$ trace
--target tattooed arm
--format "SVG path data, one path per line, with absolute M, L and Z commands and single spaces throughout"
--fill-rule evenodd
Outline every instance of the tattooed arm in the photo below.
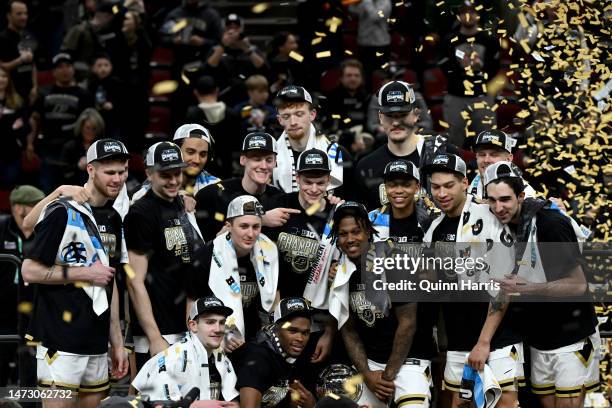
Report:
M 475 369 L 480 370 L 484 369 L 484 365 L 488 358 L 490 351 L 490 343 L 507 310 L 509 303 L 495 298 L 494 300 L 490 301 L 487 316 L 482 328 L 478 341 L 468 356 L 468 364 Z
M 416 330 L 416 317 L 417 303 L 410 303 L 395 308 L 395 312 L 398 320 L 398 325 L 395 334 L 391 353 L 383 374 L 384 379 L 392 380 L 395 378 L 406 358 L 412 345 L 414 334 Z

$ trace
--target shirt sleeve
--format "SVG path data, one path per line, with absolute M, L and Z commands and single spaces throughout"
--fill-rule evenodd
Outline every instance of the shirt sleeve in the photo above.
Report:
M 253 352 L 248 354 L 248 363 L 242 364 L 237 371 L 237 381 L 236 388 L 239 392 L 241 388 L 247 387 L 256 389 L 262 393 L 262 396 L 274 383 L 274 376 L 273 369 L 270 362 L 266 360 L 265 356 L 258 352 Z
M 582 256 L 580 252 L 576 237 L 568 217 L 555 210 L 539 212 L 536 219 L 536 225 L 538 237 L 538 248 L 546 276 L 549 281 L 560 279 L 566 277 L 569 271 L 581 264 Z
M 42 221 L 36 225 L 34 232 L 34 240 L 31 246 L 31 249 L 27 255 L 28 259 L 33 259 L 45 265 L 50 266 L 54 265 L 58 250 L 62 240 L 68 218 L 66 210 L 60 206 L 47 208 L 47 213 Z
M 143 213 L 131 210 L 126 216 L 124 223 L 125 240 L 127 248 L 134 251 L 144 253 L 153 249 L 153 238 L 155 235 L 154 229 L 155 223 L 148 219 Z

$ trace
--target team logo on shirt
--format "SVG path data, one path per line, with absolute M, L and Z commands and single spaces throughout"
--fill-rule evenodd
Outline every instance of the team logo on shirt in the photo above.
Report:
M 84 243 L 80 242 L 73 242 L 68 243 L 61 251 L 61 256 L 63 261 L 67 263 L 82 263 L 87 261 L 87 251 Z
M 184 232 L 182 226 L 175 226 L 173 227 L 169 227 L 164 229 L 164 234 L 166 245 L 167 250 L 171 251 L 175 250 L 175 255 L 180 256 L 182 252 L 182 246 L 188 243 Z
M 511 234 L 504 228 L 501 233 L 500 236 L 500 240 L 506 247 L 510 247 L 512 246 L 514 241 Z
M 117 239 L 115 234 L 108 233 L 102 232 L 102 224 L 100 227 L 99 225 L 101 242 L 107 254 L 110 258 L 114 258 L 116 254 Z
M 382 318 L 385 316 L 375 308 L 370 301 L 366 299 L 364 290 L 359 290 L 350 292 L 350 303 L 351 311 L 357 314 L 357 316 L 365 325 L 369 327 L 373 327 L 375 323 L 377 318 Z M 365 285 L 360 285 L 359 288 L 360 289 Z
M 319 245 L 317 240 L 282 232 L 279 236 L 277 242 L 277 246 L 280 253 L 283 254 L 285 262 L 290 263 L 294 272 L 300 274 L 306 273 L 314 262 L 315 261 Z

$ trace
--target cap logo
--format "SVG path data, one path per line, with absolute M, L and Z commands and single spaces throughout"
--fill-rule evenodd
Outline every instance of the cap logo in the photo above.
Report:
M 405 97 L 403 92 L 398 90 L 392 90 L 394 91 L 389 91 L 386 96 L 386 102 L 389 103 L 400 103 L 405 101 Z
M 121 153 L 122 151 L 121 146 L 118 144 L 114 142 L 107 142 L 103 144 L 103 149 L 105 153 Z
M 264 137 L 260 136 L 253 136 L 249 141 L 249 148 L 265 148 L 266 146 L 266 140 Z
M 287 302 L 287 310 L 301 310 L 305 309 L 303 301 L 299 299 L 292 299 Z
M 389 168 L 389 171 L 406 171 L 408 170 L 406 164 L 402 163 L 393 163 L 395 164 L 391 164 Z
M 323 159 L 320 155 L 314 154 L 310 154 L 306 156 L 305 160 L 305 164 L 323 164 Z
M 179 160 L 179 155 L 177 151 L 173 149 L 167 149 L 163 151 L 162 150 L 161 157 L 162 161 L 174 161 Z
M 210 307 L 223 306 L 220 301 L 214 300 L 207 300 L 203 303 L 205 303 L 205 307 Z
M 445 165 L 448 164 L 449 160 L 449 157 L 447 156 L 438 156 L 436 157 L 435 157 L 432 164 L 441 164 Z
M 501 145 L 501 141 L 499 140 L 499 136 L 491 134 L 484 134 L 481 139 L 482 142 L 488 142 Z

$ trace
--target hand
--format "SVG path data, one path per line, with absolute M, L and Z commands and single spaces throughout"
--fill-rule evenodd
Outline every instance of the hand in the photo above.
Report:
M 244 340 L 236 337 L 235 337 L 226 342 L 224 339 L 223 345 L 223 349 L 225 353 L 230 353 L 234 351 L 243 345 L 246 342 Z
M 334 280 L 337 272 L 338 265 L 338 261 L 332 261 L 330 264 L 330 268 L 328 274 L 328 282 L 329 284 L 333 283 Z
M 337 196 L 333 195 L 329 195 L 326 197 L 329 203 L 333 205 L 340 205 L 346 201 Z
M 300 407 L 305 408 L 311 408 L 316 405 L 316 401 L 312 393 L 303 386 L 299 380 L 294 380 L 294 382 L 289 385 L 292 394 L 291 396 L 291 400 Z
M 182 196 L 186 212 L 191 212 L 195 211 L 196 205 L 196 200 L 191 196 L 187 194 L 182 193 L 181 196 Z
M 288 208 L 276 208 L 276 209 L 268 211 L 264 214 L 262 221 L 264 226 L 271 227 L 279 227 L 285 224 L 289 219 L 291 214 L 298 214 L 302 212 L 296 209 Z
M 377 370 L 375 371 L 369 371 L 364 374 L 364 380 L 367 386 L 375 395 L 380 401 L 387 403 L 394 393 L 395 389 L 395 384 L 391 381 L 382 378 L 383 370 Z
M 207 400 L 195 400 L 190 406 L 190 408 L 239 408 L 239 404 L 233 401 L 229 401 Z
M 87 160 L 86 156 L 82 156 L 79 160 L 77 164 L 77 167 L 81 170 L 86 170 L 87 166 Z
M 128 353 L 122 345 L 119 347 L 111 347 L 110 354 L 112 364 L 111 371 L 111 377 L 115 379 L 120 379 L 124 377 L 128 372 L 129 364 Z
M 26 50 L 22 50 L 21 52 L 20 50 L 20 59 L 22 63 L 28 63 L 32 62 L 33 58 L 33 53 L 30 51 Z
M 326 331 L 319 339 L 316 346 L 315 350 L 311 358 L 311 363 L 319 363 L 325 361 L 331 352 L 333 341 L 334 336 Z
M 202 46 L 204 43 L 204 38 L 200 36 L 196 35 L 191 35 L 189 39 L 189 44 L 193 46 Z
M 504 279 L 493 279 L 493 281 L 500 284 L 500 289 L 505 292 L 509 294 L 516 293 L 525 293 L 529 292 L 531 287 L 529 282 L 523 278 L 516 275 L 506 275 Z
M 67 185 L 61 185 L 57 190 L 60 196 L 71 197 L 75 201 L 80 204 L 82 204 L 90 200 L 90 195 L 88 191 L 83 187 L 79 186 Z
M 152 341 L 149 342 L 149 352 L 151 356 L 155 356 L 158 353 L 168 348 L 169 347 L 169 343 L 160 335 L 160 336 Z
M 86 268 L 87 274 L 86 280 L 97 286 L 105 286 L 109 284 L 112 280 L 115 273 L 115 269 L 111 267 L 103 265 L 99 259 L 94 263 Z
M 479 341 L 474 347 L 468 356 L 468 364 L 476 370 L 480 371 L 484 369 L 485 364 L 488 359 L 490 352 L 490 345 L 491 344 Z

